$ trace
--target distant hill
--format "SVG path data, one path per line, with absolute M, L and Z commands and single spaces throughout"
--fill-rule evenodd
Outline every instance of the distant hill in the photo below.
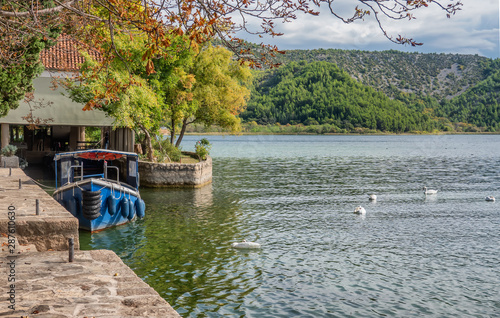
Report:
M 451 122 L 459 122 L 471 124 L 480 127 L 484 127 L 489 131 L 500 131 L 500 60 L 495 60 L 490 66 L 487 72 L 489 76 L 472 87 L 462 94 L 449 101 L 443 101 L 435 110 L 436 115 L 448 118 Z
M 266 71 L 257 75 L 256 84 L 246 110 L 241 116 L 244 121 L 254 121 L 259 124 L 299 124 L 311 125 L 326 124 L 350 131 L 360 128 L 365 128 L 373 130 L 397 132 L 428 131 L 439 129 L 437 121 L 433 120 L 427 114 L 410 108 L 400 101 L 391 99 L 381 92 L 377 92 L 374 88 L 362 84 L 351 78 L 348 74 L 333 63 L 323 62 L 315 62 L 309 63 L 303 61 L 288 63 L 280 68 Z
M 381 91 L 392 97 L 396 90 L 408 93 L 420 93 L 439 99 L 445 98 L 449 99 L 460 94 L 473 85 L 486 78 L 484 72 L 488 67 L 490 59 L 476 55 L 442 54 L 406 53 L 393 50 L 371 52 L 367 51 L 328 49 L 317 49 L 313 50 L 289 50 L 283 55 L 276 56 L 275 61 L 281 63 L 286 64 L 292 61 L 322 61 L 334 63 L 349 74 L 353 78 L 364 84 Z
M 398 111 L 395 121 L 399 121 L 400 115 L 409 116 L 416 120 L 417 125 L 404 124 L 398 127 L 393 126 L 386 131 L 428 130 L 432 129 L 466 131 L 500 131 L 499 107 L 500 99 L 500 62 L 476 55 L 407 53 L 392 50 L 379 52 L 355 51 L 328 49 L 317 49 L 313 50 L 290 50 L 273 58 L 272 62 L 282 64 L 281 68 L 257 71 L 252 96 L 247 109 L 241 116 L 245 121 L 254 121 L 258 123 L 296 123 L 309 124 L 315 122 L 321 124 L 341 119 L 335 123 L 348 130 L 350 125 L 359 126 L 369 129 L 385 130 L 379 127 L 375 128 L 364 120 L 347 120 L 341 116 L 326 115 L 322 107 L 333 107 L 329 100 L 338 100 L 337 94 L 343 94 L 347 96 L 362 94 L 365 102 L 372 103 L 373 99 L 366 96 L 379 92 L 376 103 L 370 106 L 370 112 L 377 112 L 375 108 L 389 105 L 385 98 L 399 101 L 408 110 L 414 112 Z M 339 84 L 332 83 L 331 75 L 326 76 L 325 69 L 333 70 L 326 65 L 339 66 L 335 72 L 341 71 L 359 85 L 355 85 L 342 76 L 346 91 L 342 93 L 332 87 Z M 310 98 L 306 107 L 289 98 L 290 94 L 304 98 Z M 355 108 L 361 105 L 351 99 L 345 99 L 345 108 Z M 306 85 L 301 77 L 316 84 Z M 318 62 L 322 62 L 321 67 L 309 67 Z M 294 74 L 287 74 L 292 67 Z M 379 109 L 382 114 L 388 109 Z M 368 93 L 367 87 L 374 89 Z

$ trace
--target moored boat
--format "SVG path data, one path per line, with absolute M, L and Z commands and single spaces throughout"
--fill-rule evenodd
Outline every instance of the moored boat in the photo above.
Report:
M 53 197 L 78 219 L 80 228 L 93 232 L 132 221 L 138 217 L 142 218 L 145 214 L 145 203 L 140 197 L 139 188 L 138 155 L 134 153 L 100 149 L 78 151 L 59 153 L 55 155 L 56 187 Z

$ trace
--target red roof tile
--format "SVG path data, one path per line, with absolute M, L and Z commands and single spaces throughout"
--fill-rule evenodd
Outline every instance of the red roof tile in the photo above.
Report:
M 56 45 L 55 45 L 49 49 L 43 50 L 40 54 L 40 58 L 46 70 L 61 71 L 78 71 L 84 60 L 83 56 L 78 52 L 85 49 L 92 56 L 97 59 L 100 59 L 100 53 L 94 49 L 90 49 L 84 44 L 74 39 L 67 35 L 63 34 L 58 37 Z

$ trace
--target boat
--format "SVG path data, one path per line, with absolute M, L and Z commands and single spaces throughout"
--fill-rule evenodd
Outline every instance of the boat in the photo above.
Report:
M 91 149 L 78 151 L 58 153 L 54 155 L 55 169 L 56 189 L 53 194 L 54 198 L 79 220 L 80 229 L 95 232 L 111 227 L 127 223 L 145 216 L 145 202 L 140 198 L 139 188 L 138 155 L 134 153 L 109 150 L 105 149 Z

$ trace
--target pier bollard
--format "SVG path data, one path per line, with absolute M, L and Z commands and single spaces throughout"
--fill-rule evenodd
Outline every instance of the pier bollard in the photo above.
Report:
M 36 199 L 36 215 L 40 215 L 39 204 L 39 199 Z
M 9 171 L 9 176 L 13 175 L 12 174 L 12 169 L 10 166 Z
M 74 238 L 70 238 L 68 239 L 69 247 L 69 262 L 73 262 L 74 258 Z
M 22 181 L 23 180 L 19 179 L 19 189 L 22 189 Z

